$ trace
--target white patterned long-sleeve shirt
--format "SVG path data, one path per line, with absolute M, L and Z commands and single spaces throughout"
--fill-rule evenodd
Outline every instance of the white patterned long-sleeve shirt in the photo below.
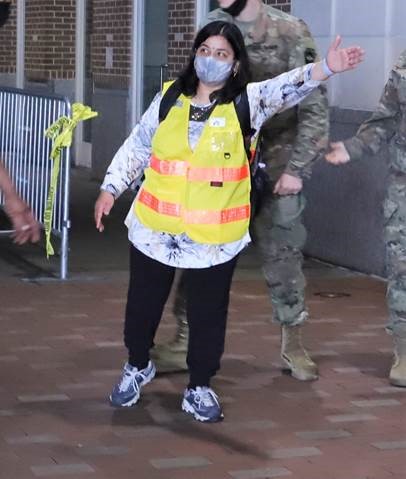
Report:
M 229 261 L 238 254 L 251 241 L 248 231 L 243 238 L 234 242 L 214 245 L 197 243 L 191 239 L 184 233 L 176 235 L 152 230 L 141 223 L 137 217 L 132 206 L 126 218 L 125 223 L 129 231 L 128 236 L 131 243 L 145 255 L 170 266 L 182 268 L 206 268 Z M 115 198 L 141 178 L 145 169 L 149 167 L 152 139 L 159 125 L 159 107 L 162 94 L 158 93 L 127 139 L 115 155 L 106 173 L 101 189 L 112 193 Z M 317 87 L 320 83 L 310 79 L 313 64 L 308 64 L 272 79 L 247 85 L 247 93 L 250 110 L 251 127 L 258 134 L 264 122 L 274 115 L 297 104 Z M 196 121 L 191 118 L 189 122 L 188 138 L 191 149 L 195 150 L 206 121 Z M 205 107 L 195 107 L 197 111 L 211 108 L 212 104 Z

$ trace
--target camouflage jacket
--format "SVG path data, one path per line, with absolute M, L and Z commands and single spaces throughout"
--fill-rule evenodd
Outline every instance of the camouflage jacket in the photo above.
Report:
M 273 117 L 263 126 L 262 131 L 264 142 L 263 152 L 265 161 L 272 179 L 276 179 L 284 172 L 302 177 L 309 176 L 312 163 L 320 156 L 327 145 L 329 125 L 327 97 L 325 87 L 321 86 L 298 106 Z M 235 23 L 242 31 L 250 60 L 251 68 L 253 75 L 253 81 L 260 81 L 277 76 L 282 73 L 315 60 L 317 56 L 315 45 L 307 26 L 304 22 L 279 10 L 263 4 L 260 14 L 254 22 L 239 22 L 221 9 L 217 9 L 210 12 L 204 24 L 217 20 L 221 20 Z
M 366 154 L 373 155 L 377 153 L 383 145 L 389 144 L 391 149 L 390 162 L 390 167 L 393 172 L 406 173 L 406 49 L 401 55 L 391 72 L 377 108 L 371 117 L 363 123 L 354 137 L 344 142 L 351 159 L 357 159 Z

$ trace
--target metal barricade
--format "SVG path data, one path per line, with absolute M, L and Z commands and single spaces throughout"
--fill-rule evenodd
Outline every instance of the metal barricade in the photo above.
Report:
M 45 137 L 44 132 L 49 126 L 61 116 L 71 116 L 71 103 L 64 97 L 56 95 L 41 95 L 22 90 L 4 87 L 0 87 L 0 157 L 8 170 L 18 192 L 21 196 L 31 207 L 37 220 L 42 223 L 52 174 L 53 162 L 50 158 L 50 154 L 52 146 L 51 141 Z M 60 279 L 66 279 L 68 270 L 68 232 L 70 224 L 69 217 L 69 187 L 70 153 L 69 149 L 64 149 L 61 159 L 61 166 L 54 206 L 52 226 L 52 233 L 60 238 Z M 0 191 L 0 205 L 4 204 L 4 199 Z

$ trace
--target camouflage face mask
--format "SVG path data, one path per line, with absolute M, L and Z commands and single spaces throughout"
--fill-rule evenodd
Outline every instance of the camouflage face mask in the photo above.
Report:
M 236 17 L 243 11 L 246 6 L 247 2 L 247 0 L 235 0 L 230 6 L 226 8 L 222 8 L 222 10 L 234 17 Z

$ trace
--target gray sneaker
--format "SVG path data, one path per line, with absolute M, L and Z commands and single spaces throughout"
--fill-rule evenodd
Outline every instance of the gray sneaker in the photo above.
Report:
M 156 371 L 154 364 L 150 360 L 147 367 L 141 370 L 139 370 L 128 363 L 125 363 L 120 381 L 115 385 L 109 398 L 112 406 L 119 407 L 128 407 L 136 404 L 139 399 L 141 387 L 149 383 L 154 378 Z

